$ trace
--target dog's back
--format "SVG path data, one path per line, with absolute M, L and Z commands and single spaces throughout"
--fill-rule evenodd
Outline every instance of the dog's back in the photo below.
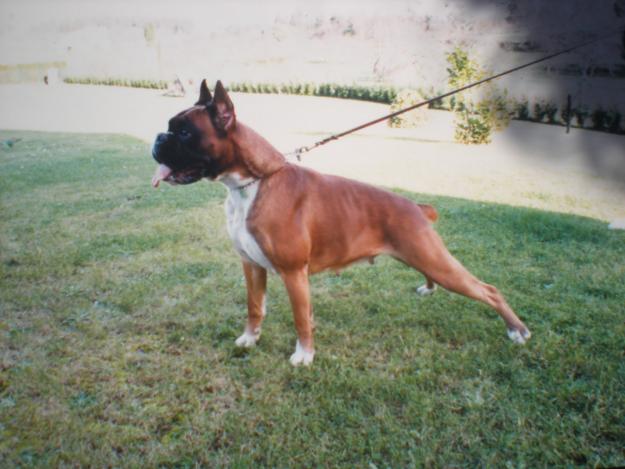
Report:
M 395 252 L 396 236 L 408 235 L 428 227 L 437 217 L 435 209 L 428 205 L 420 205 L 396 194 L 356 181 L 337 176 L 321 174 L 313 170 L 289 164 L 263 182 L 259 191 L 259 207 L 254 209 L 249 219 L 256 232 L 263 249 L 272 251 L 270 255 L 278 255 L 276 247 L 301 243 L 305 244 L 294 250 L 302 256 L 305 252 L 308 259 L 300 259 L 310 266 L 311 273 L 329 269 L 340 269 L 360 259 L 374 257 L 380 254 Z M 269 242 L 262 239 L 267 225 L 279 225 L 285 227 Z M 294 253 L 289 253 L 289 260 L 293 261 Z M 290 224 L 284 220 L 292 220 Z
M 426 204 L 417 204 L 425 215 L 432 223 L 437 221 L 438 219 L 438 214 L 436 210 L 433 206 Z

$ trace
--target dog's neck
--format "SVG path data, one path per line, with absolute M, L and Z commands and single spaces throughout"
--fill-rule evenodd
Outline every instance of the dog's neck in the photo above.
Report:
M 238 172 L 228 172 L 217 177 L 216 180 L 223 184 L 233 193 L 237 192 L 243 196 L 250 190 L 254 189 L 254 187 L 261 179 L 251 176 L 247 176 L 243 175 Z
M 259 179 L 265 178 L 278 171 L 287 164 L 285 157 L 265 139 L 250 128 L 238 122 L 236 128 L 232 135 L 235 160 L 254 178 Z

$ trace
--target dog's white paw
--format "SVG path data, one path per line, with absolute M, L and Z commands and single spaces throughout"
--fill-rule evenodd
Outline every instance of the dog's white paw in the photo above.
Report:
M 313 360 L 315 352 L 309 352 L 303 349 L 303 348 L 297 340 L 295 353 L 290 357 L 290 362 L 293 366 L 297 366 L 302 365 L 307 366 L 311 364 Z
M 436 290 L 438 285 L 434 284 L 433 288 L 428 288 L 427 285 L 423 285 L 417 288 L 417 294 L 421 296 L 427 296 L 433 294 Z
M 260 331 L 255 334 L 250 333 L 246 330 L 235 342 L 236 346 L 244 348 L 254 347 L 260 336 Z
M 523 344 L 531 337 L 531 333 L 528 328 L 523 331 L 508 329 L 507 333 L 508 333 L 509 338 L 514 342 L 518 344 Z

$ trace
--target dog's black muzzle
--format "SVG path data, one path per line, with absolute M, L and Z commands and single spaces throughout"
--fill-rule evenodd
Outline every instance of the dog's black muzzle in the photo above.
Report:
M 165 133 L 159 133 L 156 137 L 152 149 L 152 155 L 155 160 L 160 164 L 167 164 L 164 157 L 164 150 L 167 148 L 171 150 L 171 143 L 174 136 L 170 131 Z

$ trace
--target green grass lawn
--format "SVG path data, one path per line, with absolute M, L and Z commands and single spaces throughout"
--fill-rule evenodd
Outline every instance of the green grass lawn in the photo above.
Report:
M 234 341 L 242 331 L 246 314 L 245 285 L 238 259 L 226 235 L 223 201 L 227 192 L 218 184 L 199 183 L 188 187 L 149 187 L 154 167 L 147 144 L 124 136 L 48 134 L 4 131 L 0 138 L 22 137 L 13 148 L 0 147 L 0 467 L 359 467 L 368 468 L 485 466 L 496 467 L 610 466 L 625 465 L 625 233 L 606 230 L 605 223 L 579 217 L 441 197 L 404 194 L 410 198 L 436 205 L 441 217 L 437 227 L 452 252 L 481 279 L 497 285 L 534 334 L 527 346 L 517 346 L 507 339 L 503 322 L 486 306 L 440 290 L 432 297 L 418 298 L 414 289 L 423 282 L 419 274 L 390 259 L 379 258 L 375 266 L 358 265 L 337 276 L 329 273 L 313 277 L 312 286 L 317 324 L 315 363 L 309 368 L 292 368 L 288 362 L 296 338 L 286 292 L 276 277 L 269 278 L 268 315 L 258 347 L 248 351 L 236 350 Z

